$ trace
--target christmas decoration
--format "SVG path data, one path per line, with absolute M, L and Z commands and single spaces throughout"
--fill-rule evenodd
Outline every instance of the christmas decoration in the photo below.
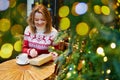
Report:
M 71 0 L 64 0 L 59 9 L 60 9 L 66 6 L 70 9 L 69 14 L 67 13 L 63 18 L 59 15 L 60 19 L 64 19 L 64 17 L 68 17 L 66 18 L 70 20 L 70 25 L 68 24 L 66 25 L 64 21 L 59 23 L 60 27 L 60 31 L 58 35 L 58 38 L 54 41 L 56 42 L 63 41 L 67 37 L 68 39 L 67 44 L 68 42 L 68 47 L 64 50 L 56 51 L 59 55 L 58 59 L 54 62 L 57 64 L 57 71 L 58 73 L 56 77 L 56 80 L 119 80 L 120 78 L 120 53 L 119 55 L 120 49 L 120 8 L 120 1 L 118 0 Z M 59 10 L 59 14 L 63 14 L 60 10 Z M 54 51 L 56 50 L 54 49 L 52 50 Z

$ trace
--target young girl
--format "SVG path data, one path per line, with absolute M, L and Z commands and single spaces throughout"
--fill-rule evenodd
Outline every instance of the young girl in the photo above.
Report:
M 35 57 L 39 55 L 44 53 L 45 54 L 49 54 L 48 49 L 48 47 L 52 45 L 53 46 L 56 48 L 58 48 L 58 46 L 53 43 L 54 40 L 57 35 L 57 31 L 56 29 L 52 27 L 52 23 L 51 19 L 52 20 L 49 12 L 45 6 L 41 4 L 40 5 L 36 5 L 33 9 L 29 17 L 28 18 L 28 22 L 29 26 L 26 27 L 24 34 L 24 39 L 23 48 L 22 52 L 25 53 L 26 53 L 31 57 Z M 57 55 L 58 54 L 53 54 L 53 57 L 56 57 Z

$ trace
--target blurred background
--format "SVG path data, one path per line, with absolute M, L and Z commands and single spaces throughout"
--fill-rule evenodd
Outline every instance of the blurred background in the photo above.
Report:
M 27 14 L 26 15 L 27 11 L 27 1 L 25 0 L 0 0 L 0 48 L 1 46 L 0 55 L 0 62 L 6 61 L 6 60 L 10 59 L 15 58 L 15 56 L 19 54 L 20 53 L 21 53 L 22 42 L 23 34 L 25 28 L 27 24 L 26 22 Z

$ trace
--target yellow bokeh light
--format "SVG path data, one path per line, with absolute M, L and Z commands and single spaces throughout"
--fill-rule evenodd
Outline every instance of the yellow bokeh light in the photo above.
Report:
M 67 74 L 67 78 L 71 77 L 72 74 L 69 72 Z
M 11 34 L 14 36 L 21 34 L 23 34 L 23 26 L 18 24 L 16 24 L 12 26 L 11 30 Z
M 110 0 L 101 0 L 101 1 L 103 4 L 108 5 L 109 1 Z
M 110 46 L 113 50 L 114 49 L 116 48 L 116 44 L 115 43 L 111 43 Z
M 15 51 L 20 52 L 22 49 L 22 42 L 23 41 L 19 40 L 15 42 L 14 47 Z
M 76 5 L 80 2 L 75 2 L 74 4 L 73 2 L 71 13 L 73 14 L 71 15 L 77 16 L 78 16 L 78 15 L 75 10 L 76 9 Z
M 73 74 L 76 74 L 76 71 L 73 71 Z
M 97 49 L 97 53 L 100 55 L 105 56 L 104 49 L 102 47 L 98 47 Z
M 24 17 L 25 17 L 27 12 L 26 8 L 27 10 L 27 7 L 25 3 L 22 3 L 17 6 L 17 10 L 23 18 Z
M 69 7 L 67 6 L 62 6 L 61 8 L 60 6 L 59 12 L 60 13 L 58 13 L 60 17 L 64 17 L 68 16 L 69 12 Z
M 94 8 L 94 12 L 97 14 L 101 14 L 101 7 L 99 5 L 95 5 Z
M 9 30 L 11 25 L 11 23 L 9 19 L 3 18 L 1 19 L 0 20 L 0 31 L 5 32 Z
M 105 56 L 103 59 L 104 62 L 107 62 L 108 60 L 109 59 Z
M 119 12 L 117 11 L 115 11 L 115 14 L 119 14 Z
M 105 15 L 109 15 L 110 13 L 110 8 L 107 6 L 102 6 L 101 8 L 101 12 Z
M 0 39 L 3 35 L 3 32 L 0 32 Z
M 111 70 L 109 69 L 105 72 L 108 74 L 112 73 L 111 72 Z
M 117 1 L 116 5 L 119 6 L 120 6 L 120 5 Z
M 85 64 L 85 60 L 82 60 L 82 64 Z
M 16 6 L 16 0 L 9 0 L 10 2 L 10 8 L 12 8 Z
M 120 18 L 120 14 L 119 13 L 118 18 Z
M 80 22 L 82 23 L 77 24 L 76 29 L 77 34 L 82 35 L 80 36 L 86 35 L 89 31 L 89 26 L 84 22 Z
M 59 25 L 61 30 L 67 30 L 70 26 L 70 22 L 69 18 L 65 17 L 66 18 L 62 18 L 60 21 L 60 24 Z
M 116 0 L 119 2 L 120 4 L 120 0 Z
M 104 74 L 104 71 L 102 71 L 102 74 Z
M 13 48 L 12 44 L 8 43 L 6 43 L 2 45 L 1 48 L 1 52 L 0 56 L 3 58 L 9 58 L 12 54 Z

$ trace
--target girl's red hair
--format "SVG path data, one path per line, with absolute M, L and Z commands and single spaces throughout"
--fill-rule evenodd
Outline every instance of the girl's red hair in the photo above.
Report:
M 28 18 L 28 23 L 31 29 L 32 33 L 35 33 L 36 32 L 36 28 L 34 22 L 34 17 L 36 12 L 41 13 L 45 19 L 47 23 L 46 26 L 46 31 L 43 33 L 47 33 L 46 34 L 51 32 L 52 26 L 52 22 L 50 13 L 47 9 L 43 4 L 41 4 L 34 6 L 34 7 L 31 13 L 30 12 L 30 16 Z

